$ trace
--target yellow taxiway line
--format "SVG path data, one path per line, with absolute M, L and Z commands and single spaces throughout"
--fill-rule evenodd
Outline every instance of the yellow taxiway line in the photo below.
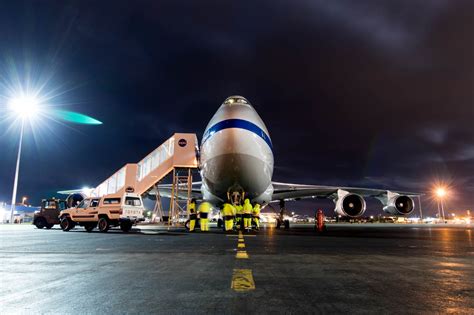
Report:
M 255 289 L 255 283 L 253 278 L 252 271 L 249 269 L 234 269 L 233 272 L 232 280 L 231 284 L 231 288 L 235 291 L 241 292 L 253 290 Z

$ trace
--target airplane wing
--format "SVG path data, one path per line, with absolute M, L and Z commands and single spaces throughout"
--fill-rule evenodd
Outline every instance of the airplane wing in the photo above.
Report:
M 329 198 L 331 199 L 336 197 L 339 190 L 342 190 L 360 195 L 364 197 L 383 197 L 387 195 L 387 189 L 375 189 L 369 188 L 347 187 L 327 186 L 313 185 L 307 185 L 273 182 L 274 191 L 273 196 L 273 201 L 285 200 L 286 201 L 313 198 Z M 411 192 L 391 191 L 391 192 L 412 197 L 419 196 L 423 194 Z
M 203 197 L 201 191 L 202 182 L 193 182 L 191 192 L 191 198 L 195 198 L 198 201 L 202 201 Z M 158 193 L 163 197 L 170 198 L 172 195 L 172 184 L 163 184 L 157 186 Z M 177 198 L 183 200 L 187 200 L 188 197 L 187 192 L 185 187 L 179 190 Z M 156 189 L 153 189 L 148 192 L 148 198 L 155 200 L 157 192 Z

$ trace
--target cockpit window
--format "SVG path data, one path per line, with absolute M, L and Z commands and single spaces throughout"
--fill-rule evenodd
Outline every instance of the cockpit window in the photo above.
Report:
M 245 98 L 238 96 L 234 97 L 231 97 L 227 98 L 224 102 L 224 104 L 230 105 L 235 104 L 243 104 L 247 105 L 249 104 L 247 100 Z

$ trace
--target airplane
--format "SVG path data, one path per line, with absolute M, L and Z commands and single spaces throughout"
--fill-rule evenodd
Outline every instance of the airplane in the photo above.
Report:
M 356 217 L 362 216 L 366 209 L 366 203 L 364 197 L 372 197 L 378 199 L 383 205 L 383 211 L 393 215 L 409 215 L 415 208 L 414 197 L 421 195 L 416 193 L 394 191 L 382 189 L 294 184 L 276 182 L 272 181 L 274 166 L 273 145 L 268 131 L 262 119 L 247 99 L 238 95 L 227 97 L 209 122 L 205 130 L 199 151 L 199 165 L 202 181 L 193 183 L 192 196 L 198 200 L 207 201 L 218 208 L 225 202 L 239 203 L 245 198 L 249 198 L 251 202 L 266 205 L 279 201 L 281 210 L 280 220 L 283 220 L 285 201 L 298 200 L 308 198 L 328 198 L 334 201 L 336 214 L 341 216 Z M 161 196 L 171 197 L 171 185 L 160 185 L 158 189 Z
M 329 198 L 336 204 L 334 210 L 337 215 L 356 218 L 363 215 L 366 209 L 365 197 L 372 197 L 378 199 L 383 205 L 383 210 L 392 215 L 407 215 L 414 211 L 415 205 L 413 197 L 421 195 L 417 193 L 403 192 L 381 189 L 297 184 L 276 182 L 272 181 L 274 166 L 273 145 L 267 128 L 257 112 L 247 99 L 237 95 L 226 98 L 209 122 L 204 132 L 200 147 L 197 151 L 198 164 L 202 181 L 192 183 L 191 198 L 201 201 L 207 201 L 215 207 L 220 209 L 225 202 L 240 204 L 246 197 L 253 203 L 258 203 L 262 205 L 262 209 L 274 203 L 280 203 L 280 214 L 277 220 L 278 227 L 284 224 L 286 229 L 290 223 L 285 219 L 285 202 L 309 198 Z M 153 190 L 146 192 L 147 198 L 156 199 L 157 192 L 162 197 L 170 197 L 173 193 L 172 184 L 160 184 Z M 59 191 L 59 193 L 73 195 L 83 190 Z M 181 193 L 177 197 L 183 200 L 189 198 L 187 194 Z

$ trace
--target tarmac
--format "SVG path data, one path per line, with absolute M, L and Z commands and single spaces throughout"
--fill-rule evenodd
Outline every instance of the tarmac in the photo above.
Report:
M 189 233 L 177 228 L 168 229 L 155 226 L 140 226 L 127 235 L 119 230 L 112 230 L 107 233 L 88 232 L 79 227 L 69 232 L 63 232 L 57 227 L 50 230 L 40 230 L 31 225 L 0 225 L 0 314 L 97 314 L 101 313 L 128 314 L 250 314 L 284 313 L 289 314 L 426 314 L 441 313 L 474 314 L 474 225 L 445 225 L 349 224 L 329 225 L 326 235 L 317 235 L 309 224 L 294 226 L 288 231 L 267 227 L 258 232 L 225 234 L 215 227 L 208 233 Z

